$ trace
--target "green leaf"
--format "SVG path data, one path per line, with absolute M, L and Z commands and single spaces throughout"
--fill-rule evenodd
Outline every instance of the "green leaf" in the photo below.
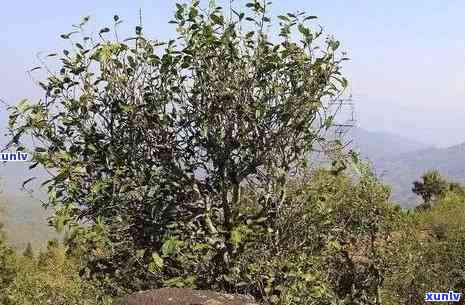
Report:
M 38 166 L 39 164 L 39 162 L 37 162 L 33 163 L 33 164 L 29 166 L 29 169 L 32 169 Z
M 143 257 L 145 253 L 145 249 L 140 249 L 136 251 L 136 257 L 141 258 Z M 153 260 L 153 255 L 152 258 Z
M 176 277 L 166 280 L 163 281 L 163 285 L 169 287 L 183 287 L 185 286 L 184 282 L 184 278 L 182 277 Z
M 162 247 L 162 252 L 163 256 L 170 256 L 176 253 L 179 249 L 179 248 L 183 243 L 184 242 L 180 241 L 173 237 L 172 237 L 167 240 L 164 243 Z
M 90 17 L 88 16 L 86 16 L 82 18 L 82 23 L 81 21 L 80 26 L 82 26 L 86 24 L 90 19 Z
M 329 116 L 325 119 L 324 126 L 327 130 L 328 129 L 332 126 L 334 118 L 334 117 L 330 115 L 331 116 Z
M 53 219 L 53 225 L 58 233 L 62 233 L 64 229 L 65 220 L 65 216 L 63 215 L 56 215 Z
M 195 243 L 192 245 L 192 249 L 196 251 L 198 251 L 208 249 L 211 247 L 209 244 L 205 243 Z
M 310 34 L 310 30 L 304 26 L 304 25 L 300 23 L 298 26 L 298 28 L 299 32 L 303 34 L 305 36 L 309 36 Z
M 22 188 L 24 189 L 27 184 L 36 179 L 36 177 L 32 177 L 26 180 L 22 183 Z
M 212 14 L 210 17 L 213 22 L 218 25 L 223 25 L 224 23 L 223 17 L 221 16 L 216 15 Z
M 243 236 L 242 232 L 241 232 L 240 228 L 235 228 L 231 233 L 231 241 L 235 246 L 239 245 L 242 240 Z
M 18 104 L 17 107 L 17 108 L 19 112 L 23 113 L 29 109 L 30 109 L 31 106 L 30 105 L 28 100 L 26 99 L 21 100 Z
M 79 33 L 76 31 L 75 31 L 65 34 L 60 35 L 61 38 L 64 39 L 69 39 L 72 34 Z
M 309 20 L 316 19 L 319 17 L 315 16 L 308 16 L 303 19 L 304 21 Z
M 153 273 L 155 273 L 159 272 L 163 269 L 164 265 L 164 261 L 162 257 L 160 257 L 158 253 L 153 253 L 151 259 L 151 261 L 148 266 L 148 270 Z
M 121 106 L 123 112 L 126 113 L 131 113 L 133 110 L 135 108 L 131 105 L 125 105 Z
M 101 34 L 104 33 L 110 32 L 110 29 L 108 27 L 104 27 L 106 28 L 101 29 L 99 33 Z
M 32 72 L 43 68 L 39 66 L 37 67 L 35 67 L 29 70 L 29 72 Z
M 191 7 L 190 11 L 189 12 L 189 18 L 191 21 L 195 19 L 198 15 L 198 11 L 195 7 Z
M 331 40 L 329 44 L 332 50 L 334 51 L 338 49 L 340 45 L 340 42 L 336 40 Z
M 184 6 L 180 5 L 182 4 L 176 3 L 176 7 L 178 11 L 182 13 L 183 11 L 184 13 Z

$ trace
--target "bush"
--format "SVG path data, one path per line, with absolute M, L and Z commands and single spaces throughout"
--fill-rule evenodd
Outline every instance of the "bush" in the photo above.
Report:
M 463 212 L 465 208 L 465 197 L 459 192 L 452 191 L 444 194 L 429 209 L 419 210 L 413 213 L 405 213 L 402 222 L 402 227 L 396 233 L 397 237 L 393 247 L 393 254 L 390 259 L 391 265 L 391 271 L 385 282 L 384 291 L 386 304 L 423 304 L 425 293 L 433 291 L 463 291 L 465 287 L 465 273 L 463 267 L 465 263 L 465 225 L 465 216 Z
M 303 13 L 280 15 L 279 40 L 271 39 L 268 2 L 255 0 L 246 4 L 244 13 L 232 9 L 225 14 L 220 6 L 202 10 L 197 0 L 188 5 L 177 4 L 174 19 L 180 38 L 164 42 L 147 39 L 141 26 L 136 27 L 134 36 L 122 41 L 107 28 L 100 30 L 98 39 L 89 39 L 85 31 L 86 17 L 77 27 L 84 40 L 74 41 L 75 31 L 61 37 L 71 41 L 74 51 L 64 50 L 59 71 L 40 83 L 46 97 L 35 104 L 26 100 L 10 108 L 11 147 L 29 151 L 33 157 L 33 167 L 39 166 L 57 174 L 48 181 L 48 205 L 57 208 L 52 223 L 58 230 L 68 230 L 67 246 L 88 264 L 81 274 L 94 276 L 113 294 L 165 286 L 184 286 L 231 291 L 235 288 L 227 277 L 241 252 L 241 236 L 249 230 L 246 226 L 261 220 L 254 213 L 246 214 L 239 209 L 243 189 L 253 190 L 257 195 L 254 199 L 266 213 L 277 213 L 285 199 L 289 171 L 303 168 L 316 143 L 324 142 L 323 133 L 333 126 L 347 83 L 340 68 L 347 58 L 340 50 L 340 43 L 332 37 L 324 37 L 321 28 L 308 25 L 314 17 Z M 30 134 L 38 145 L 30 148 L 21 140 Z M 115 16 L 114 30 L 121 21 Z
M 431 201 L 438 198 L 447 192 L 449 188 L 457 189 L 456 185 L 449 186 L 449 183 L 442 177 L 438 171 L 428 171 L 421 177 L 422 181 L 414 181 L 412 191 L 423 198 L 425 207 L 429 207 Z
M 384 277 L 388 270 L 386 241 L 393 230 L 399 214 L 387 201 L 390 192 L 372 176 L 365 173 L 358 182 L 341 175 L 334 176 L 331 171 L 319 170 L 312 174 L 309 181 L 297 181 L 289 188 L 289 195 L 277 214 L 265 214 L 258 224 L 250 222 L 242 225 L 238 239 L 241 250 L 228 277 L 237 290 L 243 293 L 251 293 L 258 297 L 274 304 L 339 304 L 344 301 L 353 304 L 373 304 L 379 299 Z M 246 208 L 253 210 L 259 208 L 255 200 L 250 200 L 256 206 Z
M 14 267 L 15 271 L 14 275 L 4 287 L 1 294 L 1 304 L 6 305 L 22 305 L 26 304 L 43 305 L 103 305 L 110 304 L 111 299 L 105 296 L 100 292 L 89 282 L 83 281 L 79 276 L 78 271 L 79 267 L 74 259 L 66 258 L 64 247 L 49 247 L 47 251 L 39 254 L 37 259 L 30 255 L 18 257 L 14 263 L 10 261 L 8 265 Z

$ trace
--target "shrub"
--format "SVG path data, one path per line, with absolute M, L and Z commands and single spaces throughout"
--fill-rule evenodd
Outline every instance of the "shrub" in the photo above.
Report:
M 14 276 L 2 291 L 2 300 L 1 304 L 8 305 L 21 305 L 28 304 L 47 305 L 51 304 L 58 305 L 101 305 L 110 304 L 111 299 L 106 297 L 93 286 L 92 283 L 83 281 L 79 276 L 78 271 L 78 265 L 73 259 L 67 258 L 63 247 L 49 247 L 46 252 L 40 253 L 38 257 L 24 256 L 18 257 L 16 263 L 9 266 L 14 266 L 16 271 Z
M 331 37 L 323 37 L 323 30 L 307 25 L 314 17 L 303 13 L 280 15 L 279 40 L 271 40 L 269 31 L 268 2 L 251 0 L 244 13 L 231 8 L 230 15 L 217 6 L 202 11 L 197 0 L 188 5 L 177 4 L 175 18 L 179 39 L 161 42 L 145 38 L 142 26 L 137 26 L 135 36 L 122 41 L 107 28 L 102 29 L 97 40 L 88 38 L 84 29 L 88 17 L 77 27 L 84 37 L 84 41 L 74 41 L 75 31 L 61 36 L 72 43 L 74 51 L 64 50 L 59 71 L 41 83 L 46 98 L 33 105 L 26 100 L 10 108 L 11 145 L 31 152 L 33 163 L 57 174 L 47 182 L 50 205 L 57 209 L 51 223 L 59 230 L 68 230 L 67 246 L 88 263 L 82 274 L 96 276 L 112 294 L 165 286 L 185 286 L 227 290 L 235 289 L 226 276 L 241 254 L 240 240 L 246 225 L 259 220 L 254 213 L 244 214 L 239 208 L 243 189 L 253 190 L 258 196 L 253 199 L 267 212 L 278 213 L 285 200 L 289 172 L 303 168 L 316 143 L 324 142 L 323 133 L 333 126 L 347 83 L 341 72 L 342 63 L 347 59 L 339 49 L 340 43 Z M 29 148 L 22 141 L 25 135 L 32 135 L 37 146 Z M 114 29 L 122 22 L 115 16 Z
M 243 293 L 251 293 L 258 297 L 274 304 L 333 304 L 344 301 L 353 304 L 363 304 L 380 302 L 380 290 L 389 267 L 386 241 L 391 234 L 400 213 L 387 202 L 389 191 L 372 176 L 365 173 L 358 182 L 343 175 L 335 175 L 325 170 L 317 170 L 307 182 L 295 181 L 289 189 L 289 195 L 279 211 L 275 213 L 264 213 L 259 222 L 243 224 L 237 239 L 242 249 L 228 278 L 234 284 L 235 288 Z M 250 210 L 259 209 L 255 198 L 248 203 L 256 203 Z
M 406 213 L 401 222 L 402 226 L 397 231 L 396 241 L 392 246 L 393 252 L 390 258 L 391 271 L 385 282 L 384 292 L 386 304 L 423 304 L 425 293 L 433 291 L 462 291 L 465 287 L 465 274 L 463 270 L 465 253 L 465 232 L 464 228 L 465 218 L 463 211 L 465 207 L 465 197 L 458 192 L 448 192 L 438 199 L 434 203 L 429 209 L 419 210 L 413 213 Z

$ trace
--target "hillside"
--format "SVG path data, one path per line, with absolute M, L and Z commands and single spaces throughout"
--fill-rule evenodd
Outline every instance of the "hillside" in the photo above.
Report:
M 436 169 L 446 177 L 457 182 L 465 183 L 465 143 L 443 149 L 435 148 L 427 149 L 404 154 L 375 161 L 374 164 L 377 171 L 382 177 L 382 179 L 393 187 L 393 199 L 401 203 L 410 205 L 419 198 L 411 192 L 412 181 L 416 180 L 426 171 L 432 169 Z
M 353 139 L 352 148 L 371 160 L 377 160 L 391 157 L 395 157 L 402 154 L 428 149 L 433 147 L 430 145 L 426 144 L 397 135 L 386 132 L 374 131 L 370 131 L 360 128 L 353 128 L 348 132 L 347 136 L 349 139 Z
M 404 206 L 413 206 L 419 203 L 419 199 L 411 190 L 413 181 L 418 180 L 421 175 L 426 171 L 432 169 L 438 170 L 445 176 L 453 180 L 460 182 L 465 182 L 465 143 L 447 148 L 435 148 L 422 143 L 399 136 L 387 133 L 379 132 L 371 132 L 358 128 L 354 128 L 347 136 L 353 140 L 352 147 L 361 153 L 362 157 L 372 162 L 376 173 L 380 176 L 383 181 L 392 187 L 392 199 L 400 203 Z

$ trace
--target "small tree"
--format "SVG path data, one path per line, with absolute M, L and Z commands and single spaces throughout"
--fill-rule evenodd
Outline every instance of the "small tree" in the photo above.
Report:
M 444 194 L 448 190 L 449 186 L 448 182 L 442 177 L 438 171 L 434 170 L 435 171 L 428 171 L 421 177 L 422 181 L 416 181 L 412 184 L 415 186 L 411 189 L 414 193 L 422 197 L 426 205 L 429 205 L 432 200 Z
M 455 182 L 451 182 L 450 184 L 449 182 L 448 190 L 451 192 L 462 196 L 465 197 L 465 190 L 464 186 L 459 183 Z
M 31 243 L 29 242 L 28 241 L 26 249 L 24 250 L 23 255 L 24 257 L 33 258 L 34 256 L 34 254 Z
M 114 40 L 109 37 L 110 28 L 101 29 L 98 42 L 86 36 L 84 29 L 87 18 L 77 27 L 84 35 L 84 41 L 73 41 L 74 32 L 61 36 L 73 42 L 73 51 L 64 50 L 59 71 L 40 84 L 46 93 L 44 99 L 35 104 L 24 101 L 10 109 L 11 144 L 26 149 L 22 142 L 23 135 L 31 134 L 37 145 L 30 149 L 35 163 L 54 173 L 48 183 L 49 205 L 57 208 L 52 223 L 59 230 L 70 228 L 69 248 L 80 252 L 89 262 L 89 269 L 103 277 L 109 276 L 129 290 L 163 286 L 191 286 L 232 290 L 225 275 L 240 252 L 240 233 L 244 225 L 251 225 L 265 212 L 278 216 L 286 197 L 286 186 L 289 173 L 303 166 L 316 143 L 323 141 L 322 133 L 331 127 L 347 82 L 341 74 L 341 62 L 348 59 L 339 53 L 339 42 L 331 37 L 323 39 L 323 30 L 310 28 L 306 23 L 316 17 L 301 13 L 280 15 L 280 38 L 272 40 L 267 30 L 271 20 L 267 14 L 269 2 L 255 1 L 248 2 L 244 13 L 231 8 L 228 14 L 223 14 L 223 8 L 211 6 L 209 10 L 201 10 L 197 0 L 190 5 L 176 4 L 175 23 L 180 37 L 168 42 L 153 41 L 144 36 L 141 26 L 136 27 L 136 35 L 123 41 L 119 39 L 116 28 L 121 21 L 115 16 Z M 238 208 L 245 185 L 251 187 L 261 207 L 258 211 L 245 213 Z M 298 30 L 299 40 L 294 41 L 294 29 Z

